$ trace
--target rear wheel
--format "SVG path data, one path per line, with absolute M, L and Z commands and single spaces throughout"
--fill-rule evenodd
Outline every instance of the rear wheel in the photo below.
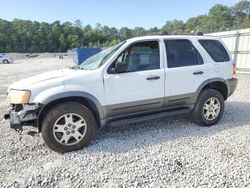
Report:
M 192 114 L 193 120 L 196 124 L 203 126 L 210 126 L 216 124 L 221 118 L 224 112 L 224 99 L 221 93 L 215 90 L 211 89 L 207 89 L 202 91 L 198 99 Z
M 90 141 L 92 140 L 96 133 L 96 122 L 93 115 L 90 110 L 86 107 L 79 103 L 73 102 L 68 102 L 59 104 L 51 109 L 46 115 L 43 121 L 42 128 L 42 135 L 45 142 L 49 148 L 57 152 L 63 153 L 72 151 L 80 149 L 89 145 Z

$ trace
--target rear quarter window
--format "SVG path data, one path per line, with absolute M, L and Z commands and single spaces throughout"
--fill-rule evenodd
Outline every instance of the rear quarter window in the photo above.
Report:
M 226 50 L 223 45 L 222 45 L 220 41 L 216 40 L 199 40 L 199 42 L 207 52 L 210 56 L 215 62 L 226 62 L 230 61 L 230 58 Z

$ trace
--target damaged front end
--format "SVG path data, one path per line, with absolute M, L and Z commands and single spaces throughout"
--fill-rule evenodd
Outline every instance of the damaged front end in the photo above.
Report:
M 17 131 L 21 131 L 23 130 L 23 126 L 27 126 L 25 125 L 36 127 L 37 125 L 37 120 L 39 112 L 41 108 L 41 104 L 11 104 L 11 108 L 12 107 L 8 114 L 5 114 L 4 117 L 6 119 L 10 119 L 10 127 L 16 130 Z

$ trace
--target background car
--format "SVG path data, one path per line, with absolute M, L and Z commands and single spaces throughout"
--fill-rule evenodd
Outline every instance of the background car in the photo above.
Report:
M 5 64 L 9 64 L 9 63 L 13 62 L 13 59 L 10 57 L 6 55 L 2 54 L 0 54 L 0 62 Z

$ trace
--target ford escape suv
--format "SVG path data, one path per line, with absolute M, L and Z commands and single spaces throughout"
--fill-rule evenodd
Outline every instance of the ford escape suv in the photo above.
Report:
M 8 97 L 12 108 L 4 118 L 10 118 L 10 127 L 20 131 L 26 125 L 37 127 L 48 147 L 55 151 L 62 153 L 80 149 L 88 145 L 95 135 L 98 128 L 111 124 L 131 123 L 136 121 L 187 113 L 191 114 L 192 121 L 201 126 L 210 126 L 216 124 L 222 117 L 224 110 L 224 102 L 235 90 L 237 83 L 235 76 L 235 66 L 225 46 L 219 38 L 204 36 L 182 36 L 158 35 L 133 38 L 112 47 L 104 50 L 89 58 L 82 64 L 72 68 L 50 72 L 24 79 L 13 84 L 8 89 Z

